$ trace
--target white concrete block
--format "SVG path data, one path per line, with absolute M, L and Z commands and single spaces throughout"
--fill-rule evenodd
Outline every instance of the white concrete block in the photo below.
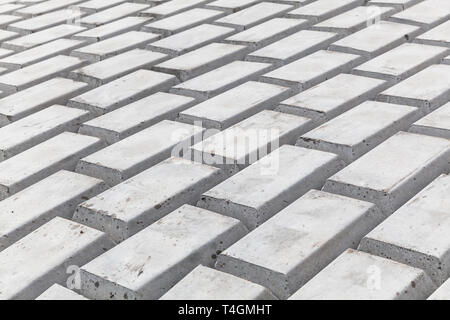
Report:
M 291 92 L 288 88 L 259 82 L 249 81 L 239 86 L 229 90 L 219 95 L 194 106 L 184 111 L 180 112 L 178 119 L 183 122 L 194 124 L 201 121 L 201 125 L 207 128 L 213 128 L 221 130 L 225 129 L 259 112 L 263 110 L 272 108 L 281 100 L 287 97 Z
M 440 107 L 436 110 L 416 122 L 410 127 L 409 132 L 417 133 L 422 134 L 439 137 L 450 139 L 450 102 Z
M 390 260 L 349 249 L 341 255 L 304 286 L 293 295 L 291 296 L 290 300 L 424 300 L 436 289 L 431 280 L 422 270 L 410 267 Z
M 0 6 L 0 14 L 9 14 L 14 11 L 24 7 L 26 6 L 22 4 L 6 3 L 2 2 L 2 3 Z M 15 1 L 11 1 L 9 2 L 13 2 Z
M 274 64 L 278 66 L 285 64 L 304 57 L 314 52 L 327 47 L 339 37 L 338 34 L 333 33 L 305 30 L 303 30 L 284 38 L 270 45 L 266 46 L 247 55 L 246 60 L 250 61 L 265 62 Z
M 232 27 L 242 31 L 249 28 L 262 23 L 268 20 L 277 16 L 281 16 L 288 11 L 294 8 L 293 6 L 289 5 L 276 3 L 266 2 L 260 2 L 255 4 L 250 7 L 228 15 L 222 18 L 215 21 L 214 23 L 220 25 Z
M 224 92 L 244 83 L 250 80 L 254 80 L 259 76 L 272 68 L 271 64 L 253 62 L 239 61 L 235 61 L 199 76 L 181 83 L 171 88 L 169 92 L 190 96 L 201 100 L 205 100 Z
M 88 85 L 84 83 L 58 77 L 53 79 L 49 80 L 27 89 L 4 98 L 0 99 L 0 126 L 6 125 L 12 122 L 16 121 L 53 104 L 65 104 L 68 99 L 83 92 L 87 89 Z
M 2 251 L 55 217 L 57 216 L 70 219 L 77 205 L 86 200 L 102 192 L 107 188 L 103 181 L 93 178 L 68 171 L 62 170 L 19 192 L 13 196 L 0 202 L 0 251 Z M 45 202 L 41 197 L 45 193 Z
M 239 219 L 251 230 L 258 227 L 296 199 L 306 193 L 312 188 L 321 188 L 326 179 L 344 167 L 344 163 L 333 154 L 292 146 L 284 145 L 215 187 L 203 194 L 197 205 L 206 209 Z
M 237 45 L 218 43 L 213 43 L 200 48 L 169 60 L 155 66 L 153 69 L 157 71 L 173 74 L 177 76 L 182 82 L 199 75 L 217 68 L 235 60 L 239 60 L 247 53 L 248 49 L 247 47 L 241 45 Z
M 122 182 L 150 167 L 170 157 L 176 147 L 181 145 L 188 147 L 195 141 L 201 141 L 204 129 L 200 127 L 167 120 L 164 120 L 158 123 L 116 143 L 84 158 L 79 161 L 76 168 L 77 172 L 102 179 L 111 186 Z
M 23 19 L 24 18 L 15 15 L 7 14 L 0 14 L 0 28 L 4 29 L 9 28 L 8 26 L 13 23 L 19 21 Z
M 68 77 L 75 80 L 86 82 L 93 87 L 97 87 L 112 81 L 125 75 L 140 69 L 148 69 L 153 65 L 161 62 L 166 59 L 167 55 L 142 49 L 134 49 L 112 57 L 89 65 L 72 71 L 68 75 Z
M 447 21 L 428 31 L 418 36 L 414 41 L 418 43 L 433 45 L 440 46 L 450 47 L 450 21 Z
M 210 8 L 223 10 L 230 13 L 234 12 L 250 7 L 250 6 L 259 2 L 263 0 L 217 0 L 208 3 L 204 6 Z
M 438 63 L 449 53 L 449 49 L 428 45 L 424 45 L 412 43 L 406 43 L 366 62 L 352 70 L 353 74 L 378 78 L 395 82 L 401 81 L 433 64 Z
M 142 4 L 136 3 L 126 2 L 115 6 L 81 18 L 78 22 L 81 26 L 85 26 L 91 28 L 97 27 L 122 18 L 132 15 L 136 14 L 150 7 L 146 4 Z
M 418 26 L 424 29 L 428 29 L 448 20 L 450 17 L 450 2 L 443 0 L 427 0 L 419 3 L 413 6 L 391 16 L 389 20 L 396 22 L 410 24 Z
M 28 88 L 58 76 L 64 76 L 70 71 L 86 64 L 86 61 L 79 58 L 61 55 L 59 55 L 54 57 L 6 74 L 0 76 L 0 90 L 5 94 L 11 94 Z
M 351 163 L 399 131 L 408 129 L 413 122 L 420 118 L 421 114 L 417 108 L 399 105 L 388 104 L 372 101 L 367 101 L 299 137 L 295 145 L 307 148 L 336 153 L 347 163 Z
M 386 87 L 386 81 L 347 74 L 341 74 L 283 101 L 275 110 L 306 117 L 312 119 L 315 123 L 320 124 L 325 122 L 341 114 L 355 106 L 369 99 L 373 98 Z
M 384 91 L 377 96 L 377 100 L 390 103 L 403 104 L 421 108 L 428 113 L 450 100 L 450 65 L 438 64 L 440 65 L 433 65 L 408 78 Z M 439 78 L 439 82 L 435 80 Z
M 124 105 L 140 99 L 153 93 L 166 90 L 170 87 L 178 82 L 175 76 L 153 71 L 141 69 L 125 76 L 108 83 L 69 100 L 68 106 L 84 109 L 99 115 L 103 114 L 118 108 Z
M 370 59 L 388 51 L 399 45 L 404 43 L 416 36 L 420 31 L 420 27 L 404 24 L 396 23 L 388 21 L 379 21 L 379 22 L 337 41 L 329 46 L 329 50 L 347 53 L 358 54 Z
M 246 234 L 246 229 L 241 223 L 234 219 L 192 206 L 184 205 L 114 248 L 85 265 L 81 268 L 82 294 L 89 298 L 100 299 L 132 300 L 139 299 L 156 299 L 160 297 L 192 270 L 200 264 L 212 266 L 216 259 L 216 255 Z
M 81 158 L 95 151 L 102 146 L 98 138 L 90 137 L 76 134 L 69 132 L 65 132 L 0 163 L 0 199 L 5 199 L 48 176 L 62 169 L 73 170 L 77 161 Z
M 360 5 L 364 4 L 364 0 L 342 0 L 338 1 L 330 0 L 318 0 L 311 3 L 293 10 L 288 13 L 288 16 L 290 16 L 309 19 L 316 22 L 322 21 L 336 15 L 349 10 Z
M 142 29 L 149 32 L 160 33 L 164 35 L 170 35 L 184 31 L 190 28 L 194 27 L 203 23 L 207 23 L 217 19 L 225 15 L 224 11 L 199 8 L 194 8 L 168 17 L 166 18 L 160 19 L 145 25 Z
M 448 217 L 450 205 L 450 175 L 442 175 L 435 180 L 394 213 L 380 225 L 364 237 L 359 246 L 359 250 L 394 260 L 424 270 L 428 275 L 438 286 L 445 282 L 450 276 L 450 242 L 447 237 L 450 224 Z
M 375 203 L 382 209 L 385 214 L 389 215 L 399 208 L 439 175 L 449 170 L 450 140 L 403 132 L 399 132 L 330 178 L 325 184 L 323 190 Z
M 20 36 L 18 33 L 10 31 L 0 29 L 0 41 L 6 41 L 17 37 Z
M 130 31 L 125 33 L 124 33 L 105 40 L 82 47 L 71 52 L 71 56 L 79 57 L 94 62 L 99 61 L 118 54 L 137 48 L 143 48 L 147 43 L 159 38 L 159 36 L 155 34 L 147 32 Z
M 66 300 L 64 301 L 73 300 L 88 300 L 88 299 L 65 287 L 57 284 L 55 284 L 52 286 L 35 299 L 36 300 L 50 300 L 54 301 L 59 300 Z
M 126 2 L 128 0 L 89 0 L 76 5 L 75 6 L 84 12 L 92 13 L 107 9 L 108 9 L 119 4 Z
M 73 132 L 77 130 L 81 122 L 88 119 L 88 112 L 76 109 L 58 105 L 54 105 L 41 111 L 34 113 L 29 116 L 8 125 L 4 127 L 0 128 L 0 161 L 7 159 L 65 131 L 69 131 Z
M 176 95 L 162 92 L 157 93 L 149 96 L 104 115 L 83 123 L 80 127 L 79 133 L 98 137 L 104 140 L 109 144 L 114 143 L 142 130 L 165 119 L 170 120 L 174 120 L 179 112 L 193 105 L 195 101 L 193 98 Z
M 166 17 L 192 8 L 194 7 L 198 7 L 201 5 L 211 1 L 212 0 L 171 0 L 156 6 L 152 7 L 141 12 L 142 15 L 147 16 L 153 16 L 157 17 L 166 16 Z
M 147 45 L 147 50 L 161 52 L 173 56 L 177 56 L 199 48 L 216 41 L 219 41 L 234 33 L 236 31 L 232 28 L 207 24 L 203 24 L 179 33 L 162 39 Z
M 63 284 L 67 277 L 66 271 L 69 266 L 81 266 L 112 247 L 112 243 L 105 234 L 72 221 L 57 217 L 28 235 L 0 253 L 0 299 L 33 299 L 37 297 L 55 283 Z
M 276 299 L 270 291 L 259 285 L 220 271 L 200 265 L 198 266 L 160 298 L 160 300 L 274 300 Z
M 220 170 L 212 167 L 180 158 L 172 157 L 95 197 L 81 204 L 77 209 L 74 216 L 74 220 L 106 232 L 115 242 L 120 242 L 128 238 L 177 208 L 186 203 L 193 204 L 198 200 L 201 194 L 215 185 L 224 178 Z
M 260 77 L 261 81 L 281 85 L 293 87 L 296 90 L 305 90 L 340 73 L 347 72 L 357 65 L 362 61 L 362 57 L 358 55 L 329 51 L 321 50 L 288 64 L 266 74 Z
M 15 11 L 14 14 L 28 18 L 37 16 L 54 11 L 62 9 L 81 2 L 84 0 L 48 0 L 43 2 L 32 5 L 26 7 Z
M 368 0 L 368 5 L 384 6 L 388 6 L 403 10 L 424 0 Z
M 284 300 L 301 287 L 349 247 L 355 248 L 363 236 L 377 225 L 383 218 L 382 214 L 373 204 L 315 190 L 312 190 L 299 199 L 219 255 L 216 268 L 269 288 L 278 297 Z

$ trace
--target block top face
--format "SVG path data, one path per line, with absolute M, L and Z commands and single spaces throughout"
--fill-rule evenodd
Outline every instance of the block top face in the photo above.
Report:
M 450 46 L 450 21 L 447 21 L 426 32 L 422 34 L 417 37 L 418 42 L 433 43 L 431 44 L 438 45 L 443 45 Z
M 450 102 L 440 107 L 436 110 L 414 123 L 415 126 L 420 126 L 436 128 L 450 130 Z
M 405 250 L 419 252 L 431 256 L 441 258 L 450 254 L 450 241 L 448 238 L 448 231 L 450 227 L 450 185 L 450 175 L 441 175 L 418 194 L 394 213 L 365 237 L 372 239 L 402 248 Z
M 426 0 L 419 3 L 392 16 L 391 19 L 398 21 L 403 21 L 417 24 L 418 25 L 425 24 L 428 28 L 428 25 L 432 25 L 450 17 L 450 2 L 446 0 Z
M 349 249 L 343 253 L 333 262 L 324 269 L 298 291 L 290 297 L 290 300 L 311 300 L 315 299 L 334 300 L 386 300 L 409 299 L 424 299 L 435 289 L 431 281 L 422 270 L 410 267 L 390 260 Z
M 404 132 L 400 132 L 379 145 L 363 156 L 334 175 L 329 179 L 345 184 L 350 184 L 358 186 L 388 193 L 400 186 L 402 182 L 410 176 L 419 171 L 428 163 L 432 160 L 450 153 L 450 140 L 446 139 L 426 136 Z M 373 168 L 377 168 L 377 174 L 373 175 Z
M 288 274 L 316 250 L 320 250 L 331 239 L 332 235 L 342 232 L 355 221 L 366 215 L 381 216 L 373 204 L 358 200 L 317 190 L 312 190 L 281 211 L 226 250 L 222 254 L 231 257 L 281 273 Z
M 298 8 L 289 12 L 291 15 L 311 18 L 320 19 L 326 18 L 335 13 L 339 13 L 340 11 L 344 11 L 346 8 L 363 4 L 363 1 L 357 0 L 344 0 L 340 1 L 328 0 L 319 0 Z

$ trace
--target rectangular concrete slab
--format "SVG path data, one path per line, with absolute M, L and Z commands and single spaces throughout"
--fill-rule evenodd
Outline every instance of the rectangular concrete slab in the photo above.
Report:
M 81 26 L 92 28 L 104 25 L 115 20 L 139 13 L 140 12 L 150 7 L 145 4 L 126 2 L 115 6 L 81 18 L 78 22 Z
M 169 16 L 190 9 L 194 7 L 198 7 L 201 5 L 211 1 L 212 0 L 171 0 L 145 10 L 141 12 L 141 15 L 148 16 L 156 16 L 154 17 Z
M 15 11 L 14 14 L 28 18 L 37 16 L 54 11 L 65 8 L 83 1 L 84 0 L 49 0 L 32 5 L 26 7 Z
M 367 101 L 316 128 L 301 136 L 297 141 L 296 145 L 304 147 L 338 154 L 346 163 L 350 163 L 369 151 L 399 131 L 408 129 L 413 122 L 420 118 L 421 114 L 417 108 L 399 105 L 388 104 L 372 101 Z
M 363 236 L 377 225 L 384 218 L 374 204 L 315 190 L 309 192 L 219 255 L 216 268 L 262 285 L 268 288 L 279 298 L 286 299 L 349 247 L 355 248 Z
M 448 171 L 450 166 L 450 140 L 404 132 L 399 132 L 330 178 L 326 183 L 323 190 L 375 203 L 381 208 L 386 215 L 390 215 L 410 199 L 428 184 L 441 174 Z
M 290 16 L 309 19 L 316 22 L 319 22 L 358 6 L 364 4 L 364 0 L 343 0 L 339 1 L 329 0 L 318 0 L 311 3 L 291 11 L 287 14 Z
M 104 191 L 107 187 L 103 181 L 93 178 L 64 170 L 58 172 L 19 192 L 13 196 L 0 202 L 0 251 L 2 251 L 42 225 L 51 220 L 57 216 L 70 219 L 77 205 L 89 198 L 94 196 Z M 42 194 L 46 194 L 46 201 L 42 201 Z
M 207 128 L 213 128 L 222 130 L 227 128 L 262 110 L 272 108 L 280 101 L 289 96 L 291 91 L 285 87 L 253 81 L 250 81 L 196 105 L 184 111 L 180 112 L 178 119 L 183 122 L 194 124 L 198 123 Z
M 218 183 L 224 178 L 222 173 L 219 169 L 180 158 L 172 157 L 95 197 L 81 204 L 77 209 L 74 216 L 74 220 L 106 232 L 115 242 L 120 242 L 128 238 L 177 208 L 186 203 L 193 203 L 197 202 L 201 194 Z
M 436 288 L 429 277 L 422 270 L 414 268 L 383 258 L 375 256 L 362 252 L 349 249 L 343 253 L 334 261 L 324 269 L 303 287 L 291 296 L 290 300 L 425 300 Z
M 75 6 L 84 12 L 92 13 L 107 9 L 116 5 L 126 2 L 126 0 L 89 0 L 76 5 Z
M 160 298 L 160 300 L 274 300 L 276 299 L 270 291 L 260 285 L 250 282 L 227 273 L 200 265 L 198 266 Z
M 85 265 L 81 269 L 82 294 L 88 298 L 99 299 L 131 300 L 140 299 L 156 299 L 160 297 L 192 270 L 200 264 L 212 266 L 216 259 L 217 254 L 246 234 L 246 229 L 239 221 L 202 209 L 187 205 L 184 205 L 114 248 Z
M 396 8 L 400 10 L 403 10 L 422 1 L 423 0 L 369 0 L 368 3 L 370 5 L 384 6 L 388 6 Z
M 159 92 L 154 94 L 101 116 L 81 124 L 79 133 L 98 137 L 110 144 L 114 143 L 150 126 L 164 119 L 170 120 L 174 120 L 177 116 L 179 112 L 193 105 L 196 101 L 192 98 L 163 92 Z
M 410 132 L 422 134 L 439 137 L 450 139 L 450 102 L 449 102 L 416 122 L 412 125 L 408 131 Z
M 418 43 L 433 45 L 439 46 L 450 47 L 450 21 L 447 21 L 424 33 L 418 36 L 414 41 Z
M 164 91 L 178 82 L 175 76 L 153 71 L 142 69 L 122 77 L 82 94 L 69 100 L 68 106 L 79 108 L 90 111 L 97 115 L 101 115 L 134 101 L 138 100 L 150 94 L 160 91 Z
M 76 169 L 77 172 L 102 179 L 111 186 L 118 184 L 154 165 L 159 162 L 168 158 L 173 154 L 175 149 L 181 145 L 187 148 L 192 145 L 195 141 L 201 141 L 204 129 L 200 127 L 167 120 L 164 120 L 156 124 L 101 150 L 82 159 L 78 163 Z
M 113 246 L 112 242 L 101 232 L 63 218 L 56 217 L 47 223 L 6 249 L 0 252 L 0 296 L 1 300 L 12 299 L 33 299 L 37 297 L 55 283 L 63 284 L 67 278 L 66 269 L 72 265 L 82 265 L 109 249 Z
M 419 3 L 391 16 L 389 20 L 397 22 L 410 24 L 414 25 L 419 26 L 425 30 L 433 27 L 449 19 L 450 15 L 450 3 L 445 0 L 427 0 Z
M 205 7 L 223 10 L 230 13 L 239 11 L 259 2 L 263 0 L 216 0 L 205 4 Z
M 366 252 L 391 259 L 424 270 L 428 275 L 438 286 L 444 283 L 450 276 L 450 242 L 447 236 L 450 223 L 448 216 L 450 216 L 450 175 L 442 175 L 435 180 L 394 213 L 380 225 L 364 237 L 358 249 Z
M 0 199 L 5 199 L 46 177 L 62 169 L 73 170 L 77 161 L 81 158 L 95 151 L 102 146 L 98 138 L 85 136 L 69 132 L 65 132 L 0 163 Z
M 267 154 L 275 150 L 281 145 L 286 144 L 293 143 L 298 136 L 308 131 L 311 127 L 310 120 L 306 118 L 277 112 L 269 110 L 264 110 L 222 131 L 215 134 L 192 147 L 192 155 L 195 161 L 205 163 L 225 169 L 230 172 L 235 172 L 242 169 L 258 160 L 258 154 Z
M 326 179 L 344 167 L 344 163 L 333 154 L 288 145 L 284 145 L 203 194 L 197 205 L 206 209 L 239 219 L 251 230 L 256 228 L 292 202 L 313 188 L 321 188 Z

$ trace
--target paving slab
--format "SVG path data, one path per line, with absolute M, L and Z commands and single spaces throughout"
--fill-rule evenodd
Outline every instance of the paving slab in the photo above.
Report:
M 429 277 L 421 270 L 386 259 L 358 251 L 352 250 L 348 250 L 340 255 L 336 260 L 326 267 L 315 277 L 289 298 L 292 300 L 425 300 L 436 288 Z
M 450 139 L 450 103 L 447 103 L 416 122 L 412 124 L 408 131 L 410 132 L 422 134 L 439 137 Z
M 100 26 L 121 18 L 136 14 L 150 7 L 146 4 L 126 2 L 115 6 L 81 18 L 78 22 L 81 26 L 92 28 Z
M 373 204 L 316 190 L 312 190 L 220 254 L 216 264 L 216 268 L 267 287 L 279 298 L 285 299 L 295 292 L 349 247 L 355 248 L 364 235 L 382 221 L 383 215 Z
M 122 3 L 126 2 L 128 0 L 89 0 L 91 1 L 87 1 L 74 5 L 78 8 L 83 12 L 92 13 L 107 9 Z
M 225 129 L 254 114 L 265 109 L 271 109 L 280 101 L 289 96 L 290 90 L 285 87 L 253 81 L 250 81 L 196 105 L 184 111 L 180 112 L 178 119 L 180 121 L 193 124 L 200 123 L 203 127 L 221 130 Z
M 323 191 L 344 195 L 358 199 L 372 202 L 378 205 L 387 216 L 393 213 L 443 172 L 448 172 L 449 168 L 450 140 L 446 139 L 404 132 L 399 132 L 330 178 L 325 184 Z M 372 175 L 375 169 L 378 175 Z
M 28 18 L 37 16 L 64 8 L 81 2 L 84 0 L 50 0 L 28 6 L 24 8 L 19 9 L 14 12 L 15 15 L 23 16 Z
M 157 299 L 167 292 L 172 286 L 200 264 L 212 266 L 216 259 L 217 254 L 245 235 L 246 231 L 245 227 L 235 219 L 227 217 L 202 209 L 187 205 L 184 205 L 114 248 L 85 265 L 81 268 L 82 294 L 88 298 L 124 300 L 147 299 Z M 169 250 L 171 254 L 167 254 Z
M 236 12 L 249 7 L 263 0 L 215 0 L 217 1 L 210 2 L 204 5 L 205 7 L 214 9 L 218 9 L 223 10 L 229 13 L 234 12 Z
M 88 299 L 65 287 L 58 284 L 55 284 L 52 286 L 35 299 L 36 300 L 49 300 L 53 301 L 60 300 L 70 301 L 74 300 L 88 300 Z
M 450 205 L 450 199 L 447 195 L 450 191 L 450 175 L 441 175 L 383 222 L 363 238 L 359 246 L 359 250 L 394 260 L 424 270 L 437 286 L 443 284 L 450 276 L 450 242 L 447 237 L 450 222 L 448 218 Z
M 256 228 L 292 202 L 313 188 L 321 188 L 326 179 L 344 167 L 344 163 L 334 154 L 307 149 L 288 145 L 284 145 L 203 194 L 197 205 L 206 209 L 239 219 L 251 230 Z
M 179 112 L 193 105 L 196 101 L 192 98 L 163 92 L 159 92 L 122 107 L 104 115 L 83 123 L 80 125 L 79 133 L 98 137 L 110 144 L 114 143 L 163 120 L 174 120 L 177 116 Z
M 424 0 L 369 0 L 368 3 L 369 5 L 384 6 L 388 6 L 403 10 L 412 6 Z
M 267 289 L 257 284 L 250 282 L 227 273 L 200 265 L 198 266 L 160 298 L 160 300 L 276 300 L 275 296 Z
M 396 22 L 409 24 L 418 26 L 426 30 L 427 30 L 443 22 L 447 21 L 450 17 L 450 3 L 445 0 L 427 0 L 419 3 L 413 6 L 391 16 L 389 20 Z
M 74 216 L 74 220 L 84 224 L 106 232 L 114 241 L 119 242 L 123 241 L 155 222 L 172 211 L 187 203 L 193 204 L 198 201 L 201 194 L 221 181 L 224 177 L 219 169 L 206 165 L 175 157 L 170 158 L 115 186 L 103 193 L 81 204 L 77 209 Z
M 130 103 L 156 92 L 166 90 L 170 87 L 178 82 L 175 76 L 153 71 L 142 69 L 117 79 L 73 98 L 68 101 L 68 106 L 79 108 L 90 111 L 97 115 L 105 114 L 122 106 Z
M 141 12 L 141 15 L 146 16 L 163 17 L 161 16 L 167 17 L 190 9 L 207 3 L 212 0 L 171 0 L 145 10 Z
M 112 242 L 101 232 L 63 218 L 57 217 L 47 223 L 6 249 L 0 252 L 0 285 L 1 291 L 0 296 L 1 300 L 12 299 L 34 299 L 55 283 L 63 284 L 67 278 L 66 267 L 73 265 L 82 265 L 109 249 L 113 246 Z
M 311 3 L 296 9 L 289 12 L 288 15 L 289 16 L 309 19 L 316 22 L 319 22 L 349 10 L 353 8 L 364 4 L 365 0 L 344 0 L 340 1 L 328 0 L 318 0 Z
M 433 45 L 440 46 L 450 47 L 450 21 L 447 21 L 428 31 L 418 36 L 414 41 L 418 43 Z
M 107 187 L 103 181 L 93 178 L 64 170 L 58 172 L 19 192 L 13 196 L 0 202 L 0 252 L 2 251 L 55 217 L 71 218 L 77 205 L 89 198 L 94 196 L 104 191 Z M 47 194 L 46 201 L 42 201 L 41 194 Z

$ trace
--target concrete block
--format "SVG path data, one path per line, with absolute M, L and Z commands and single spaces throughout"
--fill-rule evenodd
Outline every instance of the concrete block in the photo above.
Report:
M 104 140 L 109 144 L 114 143 L 142 130 L 165 119 L 174 120 L 179 112 L 193 105 L 196 101 L 192 98 L 161 92 L 157 93 L 149 96 L 104 115 L 83 123 L 80 127 L 79 133 L 98 137 Z
M 77 172 L 102 179 L 111 186 L 115 185 L 122 182 L 165 159 L 169 158 L 176 147 L 181 145 L 188 147 L 196 141 L 201 140 L 204 129 L 200 127 L 167 120 L 164 120 L 158 123 L 116 143 L 84 158 L 79 161 L 76 168 Z M 165 140 L 160 138 L 165 136 Z
M 433 65 L 421 71 L 407 79 L 402 81 L 379 94 L 376 99 L 380 101 L 397 104 L 402 104 L 422 108 L 427 113 L 432 111 L 450 100 L 450 65 L 439 64 L 441 65 Z M 439 82 L 435 80 L 439 78 Z
M 4 127 L 0 128 L 0 162 L 28 149 L 65 131 L 74 132 L 78 130 L 79 124 L 88 118 L 88 112 L 59 105 L 54 105 L 41 111 L 36 112 L 27 117 L 12 123 Z
M 442 175 L 435 180 L 394 213 L 380 225 L 364 237 L 359 246 L 359 250 L 394 260 L 424 270 L 428 275 L 438 286 L 444 283 L 450 276 L 450 242 L 447 238 L 450 222 L 448 218 L 450 205 L 450 175 Z
M 50 0 L 42 2 L 36 4 L 27 6 L 24 8 L 15 11 L 14 14 L 17 15 L 28 18 L 37 16 L 54 11 L 62 9 L 69 6 L 74 5 L 83 1 L 84 0 Z
M 438 63 L 449 53 L 449 49 L 428 45 L 424 45 L 412 43 L 406 43 L 366 62 L 352 70 L 353 74 L 378 78 L 381 79 L 388 80 L 393 83 L 403 80 L 433 64 Z
M 130 73 L 142 69 L 148 69 L 155 64 L 159 63 L 166 59 L 167 55 L 156 52 L 152 52 L 142 49 L 134 49 L 112 57 L 89 65 L 72 71 L 67 76 L 75 80 L 87 82 L 90 86 L 97 87 L 117 79 Z
M 323 123 L 341 114 L 355 106 L 369 99 L 373 98 L 386 87 L 386 81 L 347 74 L 341 74 L 281 102 L 275 110 L 306 117 L 311 119 L 317 124 Z
M 350 249 L 343 253 L 334 261 L 326 267 L 315 277 L 293 295 L 291 296 L 290 300 L 425 300 L 436 288 L 429 277 L 421 270 L 386 259 Z
M 203 47 L 171 59 L 155 66 L 153 69 L 157 71 L 173 74 L 177 76 L 182 82 L 217 68 L 235 60 L 239 60 L 247 53 L 248 49 L 247 47 L 241 45 L 237 45 L 218 43 L 213 43 Z
M 280 86 L 257 82 L 249 81 L 239 86 L 229 90 L 219 95 L 194 106 L 184 111 L 180 112 L 178 119 L 183 122 L 194 124 L 200 121 L 203 127 L 222 130 L 227 128 L 262 110 L 272 108 L 281 100 L 289 96 L 290 92 L 288 88 Z
M 57 216 L 64 218 L 70 219 L 77 205 L 84 201 L 104 191 L 107 187 L 103 181 L 93 178 L 64 170 L 58 172 L 19 192 L 13 196 L 0 202 L 0 251 L 2 251 L 52 219 Z M 42 194 L 46 195 L 45 201 L 42 201 Z
M 412 125 L 408 131 L 415 133 L 422 134 L 450 139 L 450 102 L 449 102 L 416 122 Z
M 115 6 L 81 18 L 78 22 L 83 26 L 91 28 L 97 27 L 106 24 L 115 20 L 136 14 L 150 7 L 148 6 L 150 5 L 135 3 L 126 2 Z
M 3 200 L 39 181 L 62 169 L 73 170 L 78 160 L 83 157 L 99 149 L 102 145 L 98 138 L 85 136 L 69 132 L 65 132 L 0 163 L 0 199 Z
M 200 264 L 212 267 L 218 254 L 246 234 L 246 228 L 237 220 L 202 209 L 187 205 L 184 205 L 114 248 L 85 265 L 81 268 L 82 294 L 88 298 L 99 299 L 131 300 L 140 299 L 158 299 L 192 270 Z
M 285 64 L 304 57 L 327 47 L 339 37 L 339 35 L 334 33 L 305 30 L 303 30 L 286 37 L 272 44 L 250 53 L 246 56 L 246 60 L 251 61 L 271 63 L 278 66 Z
M 121 242 L 186 203 L 192 204 L 198 201 L 201 194 L 221 181 L 224 177 L 220 170 L 209 166 L 179 158 L 172 157 L 95 197 L 81 204 L 77 209 L 74 216 L 74 220 L 105 232 L 116 242 Z
M 207 24 L 203 24 L 162 39 L 147 45 L 147 50 L 155 51 L 167 54 L 174 57 L 202 47 L 216 41 L 219 41 L 234 33 L 236 31 L 232 28 Z
M 442 173 L 449 171 L 450 140 L 404 132 L 399 132 L 330 178 L 325 184 L 323 191 L 344 195 L 358 199 L 372 202 L 378 205 L 386 215 L 390 215 Z M 374 170 L 378 173 L 373 175 Z
M 67 277 L 66 271 L 69 266 L 81 266 L 113 246 L 112 242 L 101 232 L 63 218 L 57 217 L 28 235 L 0 253 L 0 299 L 34 299 L 55 283 L 63 284 Z
M 218 9 L 226 11 L 228 13 L 236 12 L 249 7 L 263 0 L 215 0 L 217 1 L 210 2 L 205 5 L 205 7 L 214 9 Z
M 74 6 L 78 8 L 82 11 L 89 13 L 93 13 L 104 10 L 122 3 L 126 2 L 128 0 L 92 0 L 88 1 L 85 1 Z
M 369 0 L 367 5 L 386 6 L 393 7 L 399 10 L 403 10 L 412 6 L 422 1 L 423 0 Z
M 278 298 L 285 299 L 295 292 L 349 247 L 355 248 L 363 236 L 377 225 L 383 218 L 382 214 L 373 204 L 315 190 L 312 190 L 220 254 L 216 264 L 216 268 L 269 288 Z
M 99 115 L 112 111 L 124 105 L 135 101 L 156 92 L 166 90 L 170 87 L 178 82 L 175 76 L 148 70 L 141 69 L 125 76 L 108 83 L 69 100 L 68 106 L 84 109 Z
M 421 114 L 417 108 L 399 105 L 388 104 L 372 101 L 367 101 L 299 137 L 295 145 L 307 148 L 336 153 L 347 163 L 351 163 L 393 135 L 402 130 L 407 130 L 412 123 L 420 118 Z
M 341 73 L 349 71 L 362 61 L 362 57 L 358 55 L 321 50 L 272 71 L 260 77 L 261 81 L 280 85 L 289 86 L 298 91 L 307 89 Z
M 206 209 L 239 219 L 251 230 L 258 227 L 296 199 L 306 193 L 312 188 L 321 188 L 326 179 L 344 167 L 344 163 L 333 154 L 292 146 L 284 145 L 203 194 L 197 205 Z
M 27 89 L 4 98 L 0 99 L 0 126 L 4 126 L 10 123 L 18 120 L 43 109 L 53 104 L 65 104 L 68 99 L 85 91 L 88 87 L 88 85 L 84 83 L 62 78 L 56 78 L 49 80 Z
M 418 36 L 414 41 L 418 43 L 439 46 L 450 47 L 450 21 L 447 21 L 428 31 Z
M 160 298 L 160 300 L 276 300 L 275 296 L 267 289 L 259 285 L 220 271 L 200 265 L 198 266 Z
M 234 13 L 228 15 L 222 18 L 215 21 L 214 23 L 219 25 L 232 27 L 236 29 L 241 31 L 262 23 L 268 20 L 277 16 L 281 16 L 288 11 L 294 8 L 293 6 L 289 5 L 276 3 L 266 2 L 259 2 L 247 8 Z
M 367 59 L 371 59 L 400 45 L 415 37 L 420 31 L 420 27 L 404 24 L 396 23 L 388 21 L 381 21 L 379 22 L 337 41 L 330 45 L 329 50 L 362 55 Z
M 53 300 L 51 301 L 62 300 L 68 301 L 75 300 L 88 300 L 88 299 L 65 287 L 58 284 L 55 284 L 52 286 L 35 299 L 36 300 Z
M 450 3 L 445 0 L 427 0 L 419 3 L 391 16 L 389 20 L 396 22 L 414 25 L 418 26 L 426 30 L 446 21 L 450 18 Z
M 99 42 L 88 45 L 72 51 L 70 55 L 88 60 L 92 62 L 103 60 L 107 58 L 127 51 L 132 49 L 144 47 L 147 43 L 159 38 L 159 36 L 153 33 L 134 31 L 130 31 Z
M 13 23 L 19 21 L 23 19 L 24 18 L 15 15 L 7 14 L 0 14 L 0 28 L 3 29 L 9 28 L 8 26 Z
M 288 15 L 293 17 L 309 19 L 315 22 L 319 22 L 332 17 L 336 15 L 340 14 L 353 8 L 364 4 L 364 0 L 344 0 L 340 1 L 328 0 L 318 0 L 308 4 L 307 4 L 289 12 Z
M 20 36 L 20 34 L 15 32 L 5 30 L 1 30 L 0 28 L 0 41 L 6 41 Z
M 239 61 L 235 61 L 194 78 L 181 83 L 171 88 L 169 92 L 190 96 L 202 100 L 206 100 L 226 91 L 231 90 L 235 87 L 244 83 L 250 80 L 254 80 L 259 76 L 273 68 L 270 64 L 253 62 Z
M 171 0 L 145 10 L 141 12 L 141 15 L 146 16 L 162 17 L 163 16 L 165 17 L 188 10 L 195 7 L 199 7 L 201 5 L 211 1 L 212 0 Z
M 12 1 L 7 0 L 6 2 L 2 2 L 2 3 L 0 6 L 0 14 L 9 14 L 16 10 L 17 10 L 22 8 L 26 6 L 21 4 L 7 3 L 8 2 L 15 2 L 11 0 Z

